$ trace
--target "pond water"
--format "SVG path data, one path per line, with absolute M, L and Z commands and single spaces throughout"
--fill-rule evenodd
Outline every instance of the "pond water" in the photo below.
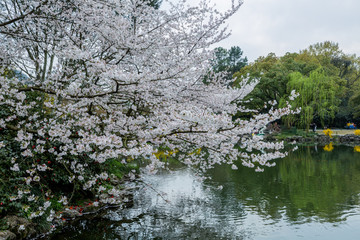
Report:
M 309 146 L 300 148 L 288 157 L 277 161 L 276 167 L 266 169 L 264 173 L 257 173 L 253 170 L 241 167 L 237 170 L 233 170 L 228 166 L 219 166 L 208 173 L 212 178 L 203 182 L 198 181 L 196 174 L 186 169 L 179 169 L 171 173 L 167 172 L 157 175 L 142 177 L 147 184 L 139 183 L 134 198 L 134 207 L 120 210 L 109 209 L 103 217 L 92 220 L 82 221 L 76 225 L 67 228 L 51 239 L 247 239 L 343 239 L 359 239 L 360 232 L 360 152 L 355 152 L 353 147 L 337 146 L 330 152 L 325 151 L 322 147 Z

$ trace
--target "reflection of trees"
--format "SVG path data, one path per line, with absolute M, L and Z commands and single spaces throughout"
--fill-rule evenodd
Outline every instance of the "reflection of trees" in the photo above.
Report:
M 274 219 L 279 219 L 284 215 L 291 221 L 310 221 L 313 219 L 332 222 L 341 221 L 344 214 L 355 206 L 360 203 L 357 195 L 360 191 L 360 168 L 359 153 L 348 147 L 337 147 L 331 152 L 325 152 L 320 147 L 318 152 L 312 147 L 302 147 L 288 157 L 278 161 L 278 165 L 274 168 L 268 169 L 263 173 L 259 174 L 251 170 L 242 168 L 237 171 L 232 171 L 226 168 L 228 181 L 233 181 L 236 183 L 233 187 L 236 195 L 249 206 L 264 216 Z M 224 179 L 220 179 L 220 174 L 214 175 L 216 181 L 224 181 Z M 229 171 L 232 175 L 228 175 Z
M 339 221 L 343 212 L 351 208 L 351 206 L 359 202 L 356 196 L 360 191 L 359 181 L 360 179 L 360 165 L 356 158 L 351 148 L 335 148 L 334 153 L 329 153 L 321 151 L 317 153 L 308 147 L 294 154 L 289 158 L 281 162 L 279 169 L 280 176 L 284 184 L 290 190 L 290 201 L 298 211 L 295 211 L 293 216 L 288 217 L 295 217 L 303 215 L 304 217 L 315 216 L 327 221 Z

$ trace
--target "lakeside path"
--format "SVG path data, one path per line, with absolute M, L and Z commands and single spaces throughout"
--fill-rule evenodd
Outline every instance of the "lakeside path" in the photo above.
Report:
M 330 129 L 333 131 L 332 135 L 343 136 L 343 135 L 352 134 L 354 135 L 355 130 L 358 130 L 356 129 Z M 324 135 L 323 129 L 320 129 L 316 130 L 316 133 L 320 135 Z

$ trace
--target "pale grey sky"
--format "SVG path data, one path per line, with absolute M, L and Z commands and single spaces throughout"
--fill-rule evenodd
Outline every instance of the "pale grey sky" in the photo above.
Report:
M 236 14 L 228 21 L 229 27 L 232 31 L 232 36 L 218 45 L 229 49 L 232 46 L 239 46 L 251 62 L 260 56 L 264 56 L 273 51 L 277 56 L 281 56 L 287 52 L 297 52 L 308 47 L 309 45 L 328 40 L 339 43 L 340 48 L 347 54 L 353 54 L 360 55 L 360 0 L 248 0 L 244 0 L 244 3 Z M 211 0 L 219 9 L 223 9 L 231 3 L 231 0 Z

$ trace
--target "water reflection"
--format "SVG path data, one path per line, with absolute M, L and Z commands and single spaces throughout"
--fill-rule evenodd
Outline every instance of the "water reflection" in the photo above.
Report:
M 60 234 L 52 239 L 305 239 L 356 239 L 360 233 L 358 227 L 360 223 L 359 199 L 360 187 L 360 153 L 355 151 L 353 147 L 343 147 L 335 146 L 331 152 L 324 151 L 322 146 L 317 148 L 313 147 L 301 147 L 287 158 L 278 161 L 276 167 L 268 169 L 262 173 L 257 173 L 250 169 L 240 167 L 235 171 L 228 166 L 219 166 L 207 173 L 213 178 L 204 182 L 198 181 L 194 173 L 185 169 L 154 176 L 145 176 L 144 182 L 150 184 L 139 183 L 134 200 L 134 207 L 129 209 L 108 211 L 106 215 L 99 219 L 80 223 L 75 227 L 66 229 L 66 233 Z
M 360 146 L 354 146 L 354 151 L 356 152 L 360 152 Z
M 109 210 L 106 215 L 101 218 L 94 221 L 88 221 L 73 227 L 68 227 L 63 233 L 56 236 L 52 239 L 172 239 L 251 239 L 251 231 L 242 227 L 246 214 L 242 205 L 238 199 L 230 196 L 226 198 L 215 193 L 220 192 L 212 186 L 204 186 L 203 182 L 199 181 L 192 171 L 182 169 L 171 173 L 166 173 L 154 176 L 145 176 L 142 181 L 150 184 L 139 183 L 139 188 L 134 197 L 134 207 L 129 209 L 115 210 Z
M 206 188 L 201 182 L 197 180 L 193 173 L 187 170 L 179 170 L 171 174 L 167 174 L 159 176 L 147 176 L 144 181 L 151 183 L 151 186 L 145 185 L 135 198 L 135 208 L 129 209 L 122 211 L 111 211 L 106 217 L 113 221 L 117 221 L 125 219 L 133 219 L 140 215 L 145 215 L 140 217 L 136 223 L 133 222 L 127 225 L 123 225 L 116 230 L 120 236 L 121 233 L 124 238 L 130 237 L 130 235 L 124 236 L 124 232 L 131 230 L 133 239 L 230 239 L 236 237 L 242 239 L 246 234 L 245 230 L 237 227 L 243 222 L 245 214 L 242 204 L 236 198 L 224 198 L 215 194 L 211 187 Z
M 237 171 L 232 171 L 223 167 L 222 171 L 217 170 L 212 171 L 214 181 L 225 184 L 231 183 L 232 188 L 238 199 L 264 217 L 269 217 L 275 220 L 281 218 L 283 212 L 288 221 L 295 223 L 314 221 L 336 222 L 343 221 L 347 214 L 351 214 L 352 210 L 358 207 L 359 203 L 360 181 L 360 155 L 351 148 L 338 146 L 332 152 L 320 151 L 315 151 L 315 147 L 302 147 L 285 159 L 278 161 L 277 167 L 270 169 L 260 174 L 254 174 L 251 170 L 242 168 Z M 223 171 L 228 174 L 220 174 Z

